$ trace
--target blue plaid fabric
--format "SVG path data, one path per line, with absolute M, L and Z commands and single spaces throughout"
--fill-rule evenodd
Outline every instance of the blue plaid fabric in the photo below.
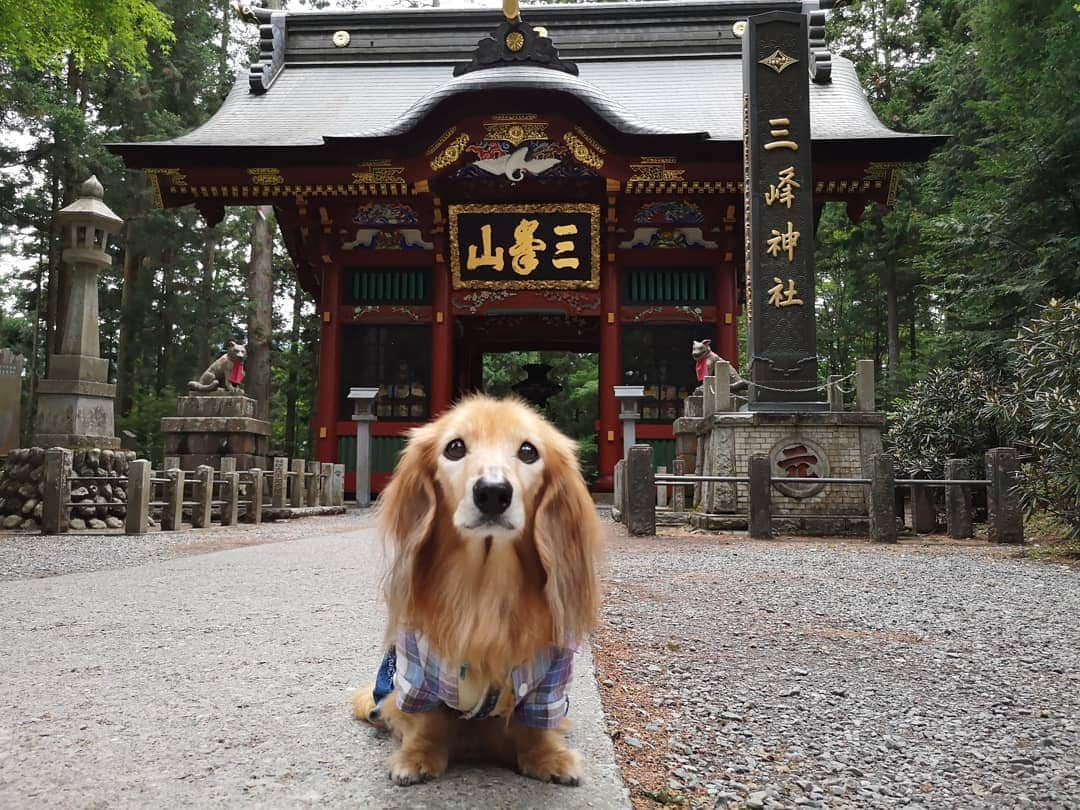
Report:
M 478 719 L 493 715 L 501 705 L 513 706 L 512 715 L 519 723 L 536 728 L 556 728 L 569 710 L 569 700 L 565 693 L 572 674 L 572 664 L 575 646 L 549 646 L 534 660 L 511 671 L 504 685 L 490 685 L 480 700 L 472 705 L 464 705 L 458 690 L 467 675 L 467 665 L 445 667 L 422 637 L 410 631 L 403 631 L 398 634 L 395 646 L 388 651 L 381 664 L 375 684 L 374 697 L 378 704 L 395 689 L 397 707 L 407 713 L 431 711 L 441 704 L 461 712 L 466 719 Z M 502 692 L 507 686 L 513 689 L 512 695 L 503 700 Z

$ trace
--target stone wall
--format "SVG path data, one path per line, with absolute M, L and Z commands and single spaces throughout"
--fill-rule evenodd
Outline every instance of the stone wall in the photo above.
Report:
M 92 449 L 73 451 L 73 476 L 87 476 L 118 480 L 72 481 L 71 501 L 77 505 L 71 508 L 71 526 L 72 530 L 122 528 L 126 510 L 126 481 L 118 479 L 126 478 L 130 463 L 135 457 L 135 452 Z M 44 488 L 45 449 L 40 447 L 12 450 L 5 465 L 0 470 L 0 527 L 7 529 L 40 529 Z
M 702 429 L 706 450 L 705 473 L 715 475 L 747 475 L 749 457 L 758 454 L 770 456 L 770 473 L 775 482 L 791 474 L 804 478 L 808 472 L 818 477 L 863 478 L 865 461 L 882 449 L 880 433 L 883 417 L 876 413 L 831 412 L 790 414 L 753 412 L 717 413 Z M 771 504 L 773 515 L 832 516 L 867 516 L 864 487 L 859 486 L 823 485 L 819 488 L 803 485 L 784 487 L 782 483 L 772 489 Z M 748 487 L 714 483 L 703 487 L 701 510 L 710 513 L 748 514 Z

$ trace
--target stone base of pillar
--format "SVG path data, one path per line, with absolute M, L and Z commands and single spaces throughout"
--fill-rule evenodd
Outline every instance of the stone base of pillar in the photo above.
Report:
M 783 485 L 785 477 L 810 477 L 863 478 L 866 459 L 881 452 L 882 414 L 861 412 L 806 412 L 798 413 L 730 412 L 715 414 L 711 419 L 698 419 L 704 475 L 746 477 L 751 455 L 762 454 L 769 457 L 772 482 L 770 503 L 774 533 L 819 535 L 836 534 L 864 534 L 869 523 L 864 485 Z M 749 509 L 747 486 L 710 481 L 701 486 L 700 511 L 689 516 L 690 524 L 698 528 L 714 530 L 745 528 Z
M 772 523 L 773 534 L 788 535 L 821 536 L 843 535 L 866 536 L 869 530 L 869 520 L 865 517 L 838 515 L 822 515 L 797 517 L 773 518 Z M 747 516 L 701 513 L 691 513 L 687 521 L 691 527 L 709 531 L 744 531 L 748 529 L 748 520 Z
M 177 416 L 162 418 L 161 429 L 164 436 L 165 454 L 178 460 L 180 470 L 193 471 L 204 464 L 221 470 L 221 461 L 226 458 L 235 461 L 235 470 L 266 469 L 270 428 L 269 422 L 254 418 L 256 401 L 246 396 L 223 393 L 203 396 L 180 397 L 177 401 Z
M 115 434 L 115 386 L 102 382 L 88 380 L 48 378 L 40 383 L 34 433 L 32 444 L 48 447 L 119 449 L 121 445 Z M 61 356 L 55 355 L 53 361 Z

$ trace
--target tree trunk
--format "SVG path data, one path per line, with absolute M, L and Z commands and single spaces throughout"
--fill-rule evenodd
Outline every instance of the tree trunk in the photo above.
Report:
M 138 280 L 138 271 L 143 259 L 143 255 L 126 248 L 123 258 L 117 369 L 117 390 L 116 399 L 118 416 L 123 416 L 130 412 L 134 389 L 134 379 L 137 351 L 137 336 L 141 329 L 142 307 L 138 305 L 140 298 L 135 287 Z M 125 247 L 133 244 L 134 223 L 129 221 L 124 240 Z
M 299 375 L 299 366 L 301 354 L 300 338 L 301 334 L 301 321 L 303 293 L 297 274 L 294 279 L 295 283 L 290 341 L 290 357 L 286 396 L 285 451 L 288 458 L 296 458 L 296 430 Z
M 245 388 L 248 395 L 257 401 L 256 410 L 259 419 L 268 419 L 271 389 L 271 368 L 270 345 L 272 333 L 273 298 L 273 276 L 272 272 L 273 242 L 271 227 L 272 206 L 257 206 L 252 228 L 251 251 L 248 279 L 248 290 L 249 294 L 247 358 Z
M 40 372 L 39 360 L 40 350 L 40 327 L 45 297 L 44 278 L 49 259 L 48 255 L 49 243 L 46 236 L 40 236 L 38 244 L 39 250 L 36 274 L 31 346 L 31 355 L 27 360 L 29 383 L 28 401 L 29 405 L 23 414 L 24 436 L 30 436 L 36 415 L 36 395 Z
M 917 312 L 918 300 L 913 289 L 910 299 L 910 304 L 911 308 L 910 312 L 909 331 L 909 347 L 910 359 L 914 362 L 918 356 L 917 333 Z
M 59 345 L 57 341 L 57 325 L 59 318 L 59 269 L 62 250 L 61 241 L 63 237 L 57 226 L 56 214 L 61 207 L 59 169 L 54 164 L 50 179 L 51 212 L 48 231 L 47 276 L 47 288 L 45 312 L 45 378 L 49 373 L 51 356 Z
M 219 315 L 215 294 L 216 284 L 216 259 L 221 227 L 215 226 L 207 231 L 202 277 L 200 285 L 200 293 L 202 312 L 202 327 L 198 336 L 202 343 L 199 352 L 197 368 L 193 373 L 198 374 L 215 359 L 218 347 L 212 342 L 211 337 L 215 332 L 215 322 Z
M 169 372 L 172 364 L 173 350 L 173 337 L 175 306 L 174 260 L 176 255 L 170 248 L 163 257 L 162 301 L 161 312 L 162 321 L 161 344 L 158 360 L 156 378 L 156 392 L 159 393 L 167 387 L 171 379 Z
M 70 274 L 61 257 L 67 235 L 58 233 L 59 239 L 54 252 L 55 272 L 50 274 L 50 301 L 54 304 L 51 351 L 58 354 L 63 341 L 64 322 L 70 290 Z M 87 76 L 78 66 L 74 57 L 69 55 L 66 76 L 66 99 L 68 104 L 79 107 L 85 120 L 88 106 Z M 63 157 L 59 179 L 63 208 L 75 201 L 78 195 L 79 180 L 76 154 L 68 151 Z M 70 149 L 75 144 L 67 144 Z M 54 194 L 54 202 L 59 196 Z
M 885 270 L 882 279 L 886 295 L 887 321 L 887 367 L 888 389 L 892 395 L 896 395 L 900 360 L 900 344 L 895 259 L 888 256 L 885 263 Z

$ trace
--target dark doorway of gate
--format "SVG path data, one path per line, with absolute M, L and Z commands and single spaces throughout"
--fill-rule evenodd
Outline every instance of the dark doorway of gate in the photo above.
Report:
M 459 393 L 483 391 L 494 396 L 517 395 L 532 402 L 561 430 L 579 443 L 583 471 L 590 484 L 597 476 L 597 423 L 599 416 L 598 384 L 599 380 L 599 319 L 543 313 L 515 313 L 460 318 L 457 348 Z
M 597 478 L 597 439 L 596 426 L 599 415 L 598 390 L 598 353 L 559 351 L 520 351 L 500 353 L 484 353 L 483 358 L 483 390 L 495 396 L 515 394 L 534 403 L 554 425 L 578 442 L 583 473 L 590 484 Z

